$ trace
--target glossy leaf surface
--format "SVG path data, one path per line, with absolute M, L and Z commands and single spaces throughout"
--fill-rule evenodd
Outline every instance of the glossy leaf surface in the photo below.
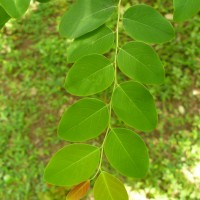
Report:
M 123 18 L 123 22 L 125 30 L 132 38 L 136 40 L 141 41 L 148 43 L 161 43 L 166 42 L 170 40 L 174 37 L 174 31 L 172 25 L 158 12 L 153 8 L 149 6 L 145 5 L 135 5 L 137 6 L 133 6 L 126 11 Z
M 174 20 L 178 22 L 181 22 L 188 19 L 194 15 L 199 11 L 200 11 L 200 0 L 174 0 L 174 10 L 175 8 L 174 15 Z
M 97 99 L 92 99 L 86 98 L 88 99 L 82 99 L 77 102 L 68 108 L 64 113 L 60 122 L 58 129 L 58 133 L 60 137 L 68 141 L 76 142 L 77 141 L 84 141 L 89 139 L 94 138 L 101 134 L 106 128 L 108 125 L 109 115 L 107 106 L 101 101 Z
M 90 187 L 90 181 L 86 181 L 82 183 L 81 183 L 73 188 L 68 194 L 66 198 L 66 200 L 79 200 L 83 198 L 87 193 Z
M 113 45 L 114 39 L 114 33 L 108 27 L 104 26 L 103 26 L 94 31 L 91 32 L 77 39 L 69 46 L 68 51 L 68 62 L 73 62 L 84 56 L 91 54 L 102 54 L 110 50 L 111 46 Z
M 106 142 L 104 148 L 106 156 L 113 167 L 123 174 L 129 177 L 137 178 L 141 178 L 145 177 L 148 170 L 149 163 L 149 159 L 147 149 L 145 144 L 139 135 L 130 130 L 121 128 L 116 128 L 118 129 L 112 129 L 109 134 L 106 140 Z
M 97 179 L 94 186 L 94 194 L 95 200 L 128 200 L 128 195 L 124 186 L 118 179 L 106 172 L 101 172 L 101 173 Z
M 27 10 L 29 6 L 30 2 L 30 0 L 0 0 L 0 4 L 5 10 L 8 14 L 9 15 L 14 18 L 18 18 L 22 16 Z
M 152 96 L 150 93 L 144 86 L 137 82 L 131 81 L 127 82 L 125 82 L 119 85 L 115 90 L 112 99 L 112 106 L 114 110 L 114 111 L 118 117 L 130 126 L 138 130 L 145 131 L 151 131 L 156 127 L 157 123 L 157 114 L 154 101 Z
M 115 10 L 116 4 L 115 0 L 77 0 L 77 1 L 64 15 L 61 21 L 59 30 L 61 35 L 68 38 L 76 38 L 96 29 L 105 23 L 110 16 L 112 15 Z
M 47 166 L 44 173 L 44 178 L 48 183 L 59 186 L 70 186 L 79 184 L 84 181 L 88 180 L 94 173 L 97 168 L 99 162 L 100 156 L 100 152 L 99 148 L 90 145 L 82 144 L 73 144 L 64 147 L 55 154 L 50 161 Z
M 0 29 L 3 28 L 3 27 L 5 24 L 10 18 L 10 17 L 2 7 L 0 5 Z
M 72 67 L 69 71 L 66 79 L 65 86 L 66 90 L 70 93 L 77 96 L 87 96 L 98 93 L 108 88 L 112 83 L 114 79 L 114 71 L 113 64 L 105 57 L 101 55 L 95 54 L 93 55 L 89 55 L 82 58 L 77 61 Z
M 144 43 L 138 42 L 130 42 L 126 44 L 120 49 L 118 56 L 118 65 L 120 69 L 124 74 L 133 79 L 143 83 L 150 84 L 159 84 L 163 83 L 165 75 L 164 74 L 164 69 L 160 60 L 153 48 Z

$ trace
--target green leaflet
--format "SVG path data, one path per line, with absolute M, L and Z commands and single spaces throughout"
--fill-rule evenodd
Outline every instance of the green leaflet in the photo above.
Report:
M 94 138 L 101 134 L 106 128 L 108 125 L 109 115 L 107 106 L 101 101 L 97 99 L 93 99 L 85 98 L 87 99 L 82 99 L 77 102 L 68 108 L 63 115 L 58 128 L 58 133 L 60 137 L 68 141 L 76 142 L 79 141 L 84 141 L 89 139 Z
M 112 99 L 112 106 L 114 110 L 114 111 L 118 117 L 130 126 L 138 130 L 145 131 L 151 131 L 156 127 L 157 123 L 157 114 L 154 101 L 152 96 L 150 93 L 144 86 L 137 82 L 132 81 L 128 81 L 121 84 L 115 89 Z
M 80 58 L 87 55 L 96 53 L 98 54 L 102 54 L 108 51 L 109 51 L 113 44 L 114 40 L 114 32 L 104 25 L 96 30 L 89 33 L 77 39 L 69 46 L 68 51 L 68 62 L 74 62 Z
M 99 162 L 100 156 L 100 152 L 99 148 L 90 145 L 84 144 L 71 144 L 73 145 L 66 146 L 57 152 L 51 159 L 46 168 L 44 173 L 44 177 L 45 181 L 51 184 L 59 186 L 69 186 L 76 185 L 80 183 L 89 179 L 94 173 L 97 168 Z
M 166 42 L 170 40 L 174 37 L 175 34 L 172 26 L 161 14 L 151 7 L 146 5 L 135 5 L 137 6 L 133 6 L 126 11 L 123 17 L 123 22 L 125 30 L 132 38 L 141 41 L 148 43 L 161 43 Z
M 138 42 L 130 42 L 126 44 L 120 49 L 118 56 L 118 65 L 121 71 L 126 75 L 131 78 L 143 83 L 150 84 L 160 84 L 164 82 L 165 73 L 161 62 L 158 56 L 154 50 L 153 49 L 153 48 L 144 43 Z
M 8 20 L 9 22 L 10 17 L 2 7 L 0 5 L 0 29 L 3 28 L 3 27 Z
M 105 57 L 101 55 L 95 54 L 94 55 L 90 55 L 83 57 L 76 62 L 75 63 L 69 71 L 66 79 L 65 86 L 66 90 L 70 93 L 77 96 L 87 96 L 98 93 L 108 88 L 112 83 L 114 79 L 114 71 L 113 64 Z
M 110 174 L 106 172 L 101 172 L 96 181 L 94 187 L 94 194 L 95 200 L 128 200 L 128 195 L 126 190 L 123 184 L 116 178 Z
M 59 30 L 61 35 L 68 38 L 76 38 L 96 29 L 105 23 L 109 17 L 113 14 L 114 10 L 115 10 L 116 4 L 115 0 L 77 0 L 77 1 L 64 15 L 61 21 Z
M 172 1 L 174 2 L 174 20 L 177 22 L 181 22 L 188 19 L 194 15 L 199 11 L 200 11 L 200 0 L 176 0 Z
M 113 167 L 123 174 L 129 177 L 138 178 L 144 178 L 148 170 L 149 163 L 149 159 L 147 149 L 145 144 L 139 135 L 130 130 L 121 128 L 117 128 L 111 130 L 106 140 L 106 142 L 104 148 L 106 156 Z
M 5 10 L 8 14 L 9 15 L 14 18 L 18 18 L 22 16 L 27 10 L 29 6 L 30 2 L 30 0 L 0 0 L 0 4 Z

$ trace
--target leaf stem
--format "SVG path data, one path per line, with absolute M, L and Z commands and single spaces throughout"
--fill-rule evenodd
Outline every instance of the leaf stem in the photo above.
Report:
M 114 60 L 114 83 L 112 92 L 111 97 L 111 99 L 108 105 L 109 107 L 109 124 L 107 129 L 105 135 L 103 142 L 100 148 L 101 148 L 100 159 L 99 166 L 97 171 L 93 177 L 89 180 L 93 180 L 98 175 L 99 171 L 102 171 L 102 167 L 103 153 L 104 152 L 103 149 L 105 142 L 111 128 L 111 124 L 112 110 L 112 104 L 111 106 L 112 98 L 115 89 L 118 85 L 117 76 L 117 56 L 119 48 L 119 31 L 120 15 L 121 1 L 123 0 L 119 0 L 117 8 L 117 20 L 115 33 L 116 37 L 115 53 Z

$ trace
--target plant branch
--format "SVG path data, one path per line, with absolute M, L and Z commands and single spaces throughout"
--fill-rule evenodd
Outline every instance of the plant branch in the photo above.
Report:
M 103 157 L 103 148 L 107 137 L 111 128 L 111 124 L 112 110 L 112 106 L 111 104 L 112 98 L 114 91 L 118 84 L 117 77 L 117 57 L 119 46 L 119 29 L 120 17 L 121 1 L 123 0 L 119 0 L 117 8 L 117 20 L 115 33 L 116 37 L 115 42 L 116 43 L 115 48 L 114 65 L 114 83 L 113 87 L 110 101 L 108 105 L 109 107 L 109 124 L 107 129 L 105 135 L 103 142 L 100 148 L 101 148 L 100 162 L 99 165 L 98 169 L 94 176 L 90 179 L 93 180 L 98 174 L 100 170 L 101 172 L 101 168 Z

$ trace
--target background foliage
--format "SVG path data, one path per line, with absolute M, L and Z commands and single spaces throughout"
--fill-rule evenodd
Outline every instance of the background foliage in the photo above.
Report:
M 7 200 L 35 199 L 51 200 L 64 199 L 66 192 L 63 188 L 49 186 L 44 183 L 42 175 L 45 166 L 50 156 L 65 143 L 57 137 L 56 131 L 58 122 L 65 107 L 77 99 L 66 93 L 63 87 L 66 71 L 70 68 L 66 64 L 66 54 L 67 42 L 58 35 L 58 24 L 61 16 L 72 1 L 58 0 L 48 4 L 42 4 L 34 3 L 25 17 L 21 20 L 9 22 L 0 37 L 1 48 L 0 53 L 0 129 L 0 199 Z M 159 110 L 159 124 L 156 130 L 150 133 L 141 133 L 148 147 L 151 160 L 150 171 L 144 180 L 135 180 L 131 179 L 123 180 L 130 191 L 130 196 L 134 199 L 157 199 L 161 200 L 168 199 L 200 199 L 199 191 L 200 185 L 200 134 L 200 111 L 198 107 L 200 94 L 200 62 L 199 58 L 200 52 L 200 17 L 196 16 L 186 23 L 175 24 L 177 35 L 176 39 L 163 45 L 155 46 L 165 66 L 166 72 L 166 79 L 163 85 L 154 87 L 151 91 L 156 99 Z M 170 1 L 164 0 L 145 1 L 159 10 L 170 20 L 172 16 L 172 5 Z M 123 1 L 123 6 L 128 7 L 133 1 Z M 124 35 L 120 35 L 121 44 L 126 39 Z M 107 98 L 106 93 L 102 93 L 103 98 Z M 86 199 L 92 199 L 91 194 Z M 121 123 L 117 120 L 112 123 Z M 99 143 L 101 138 L 94 142 Z M 110 21 L 111 27 L 114 22 Z

